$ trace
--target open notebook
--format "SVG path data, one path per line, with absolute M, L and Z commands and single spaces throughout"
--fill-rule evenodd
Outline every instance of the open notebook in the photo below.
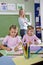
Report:
M 30 52 L 33 53 L 42 53 L 43 55 L 43 44 L 39 44 L 41 45 L 31 45 L 30 48 Z
M 6 56 L 2 56 L 1 58 L 0 56 L 0 65 L 16 65 L 12 60 L 12 59 Z
M 21 49 L 20 47 L 18 51 L 11 50 L 13 51 L 6 51 L 5 49 L 6 55 L 7 56 L 16 56 L 24 54 L 23 53 L 22 47 Z
M 19 49 L 20 50 L 15 52 L 13 49 L 12 51 L 0 50 L 0 54 L 1 53 L 5 56 L 16 56 L 23 55 L 23 51 L 22 48 L 19 48 Z M 31 47 L 30 45 L 30 53 L 34 53 L 32 54 L 36 53 L 39 54 L 37 53 L 42 53 L 43 55 L 43 46 L 42 44 L 42 49 L 40 45 L 35 45 L 37 46 L 32 45 Z
M 23 49 L 21 48 L 20 47 L 18 51 L 11 50 L 13 51 L 6 51 L 6 55 L 9 56 L 16 56 L 23 55 Z M 40 47 L 42 46 L 30 46 L 30 53 L 41 54 L 43 53 L 43 48 Z

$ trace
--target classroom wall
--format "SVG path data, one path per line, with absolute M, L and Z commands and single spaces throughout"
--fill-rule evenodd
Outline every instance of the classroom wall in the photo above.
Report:
M 34 0 L 35 3 L 40 3 L 40 0 Z
M 11 15 L 0 15 L 0 37 L 3 37 L 7 35 L 8 33 L 9 35 L 9 28 L 12 24 L 16 24 L 16 25 L 19 29 L 18 30 L 18 34 L 21 34 L 19 33 L 20 29 L 19 25 L 18 20 L 19 15 L 13 15 L 9 14 Z M 30 16 L 28 15 L 25 16 L 29 19 L 30 19 Z
M 32 14 L 32 25 L 34 25 L 34 0 L 27 0 L 29 1 L 21 0 L 0 0 L 0 2 L 12 3 L 16 3 L 14 4 L 20 3 L 25 5 L 25 11 L 27 12 L 31 12 Z M 18 12 L 18 11 L 17 10 L 17 12 Z
M 32 15 L 32 24 L 34 26 L 35 23 L 35 20 L 34 20 L 34 0 L 28 0 L 28 1 L 25 1 L 25 0 L 0 0 L 0 3 L 3 3 L 4 2 L 4 3 L 11 3 L 11 4 L 16 4 L 16 5 L 20 3 L 25 5 L 25 12 L 31 12 Z M 18 10 L 12 12 L 18 12 Z M 1 19 L 1 15 L 0 15 L 0 19 L 3 20 Z M 7 34 L 7 31 L 6 31 L 6 34 Z M 0 32 L 2 34 L 3 32 Z M 9 23 L 6 21 L 7 23 Z M 5 34 L 5 32 L 4 33 Z M 11 11 L 10 11 L 11 12 Z M 10 23 L 10 22 L 9 22 Z M 3 26 L 3 25 L 2 25 Z M 5 27 L 5 26 L 4 26 Z M 2 36 L 3 36 L 3 35 Z M 5 35 L 4 36 L 5 36 Z

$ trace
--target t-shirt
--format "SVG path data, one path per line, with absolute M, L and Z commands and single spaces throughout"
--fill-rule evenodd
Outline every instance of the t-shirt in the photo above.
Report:
M 27 43 L 31 41 L 33 45 L 35 42 L 35 41 L 39 43 L 41 43 L 41 40 L 35 35 L 30 36 L 28 34 L 24 35 L 24 36 L 22 40 L 23 44 L 24 42 Z
M 17 36 L 13 38 L 11 36 L 7 35 L 4 39 L 2 43 L 5 45 L 6 45 L 10 48 L 15 48 L 17 45 L 18 47 L 18 45 L 21 41 L 20 37 L 18 36 Z

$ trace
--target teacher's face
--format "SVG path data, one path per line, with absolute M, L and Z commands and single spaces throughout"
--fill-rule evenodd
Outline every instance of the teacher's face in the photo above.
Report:
M 21 15 L 24 16 L 25 14 L 24 10 L 21 10 Z

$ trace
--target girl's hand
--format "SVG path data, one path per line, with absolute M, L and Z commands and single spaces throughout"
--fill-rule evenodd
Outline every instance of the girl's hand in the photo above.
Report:
M 35 42 L 35 45 L 38 45 L 38 42 Z
M 37 45 L 38 45 L 38 42 L 35 40 L 34 39 L 34 44 Z
M 6 48 L 7 51 L 11 51 L 13 49 L 9 48 Z
M 15 46 L 14 51 L 18 51 L 18 47 L 16 47 Z
M 33 42 L 29 41 L 29 45 L 33 44 L 31 43 Z

